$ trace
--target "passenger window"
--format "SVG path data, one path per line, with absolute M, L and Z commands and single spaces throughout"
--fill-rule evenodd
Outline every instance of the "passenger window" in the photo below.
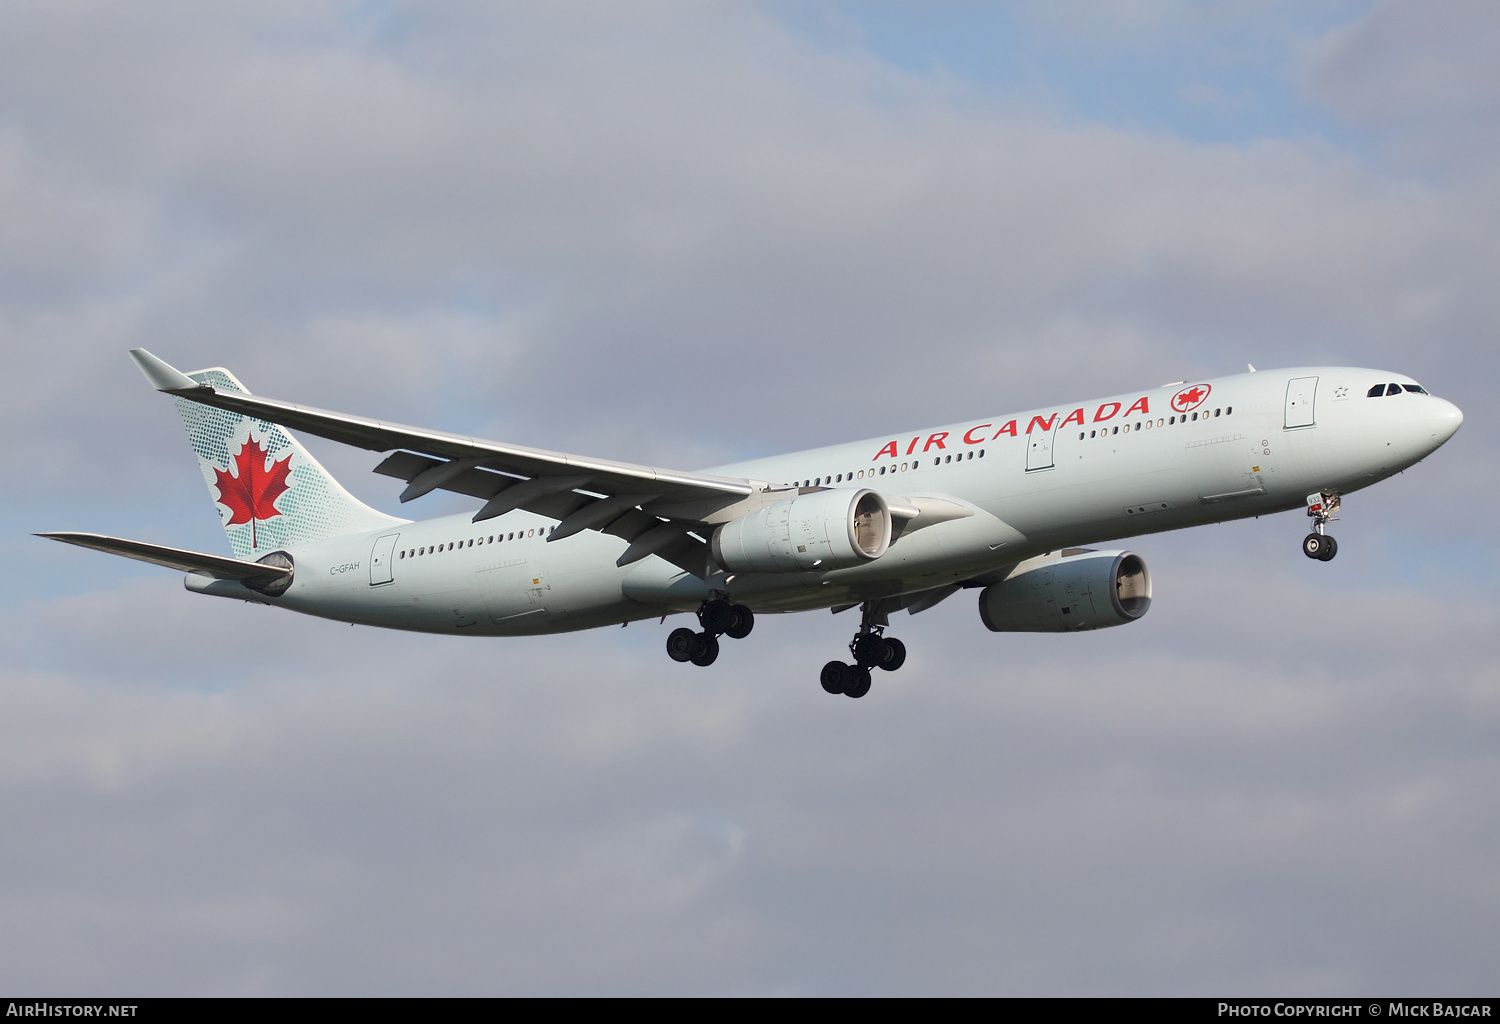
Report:
M 1389 396 L 1400 394 L 1402 390 L 1399 384 L 1395 383 L 1391 383 L 1387 385 L 1386 391 L 1386 395 Z
M 1227 416 L 1232 414 L 1232 406 L 1230 407 L 1225 407 L 1225 415 Z

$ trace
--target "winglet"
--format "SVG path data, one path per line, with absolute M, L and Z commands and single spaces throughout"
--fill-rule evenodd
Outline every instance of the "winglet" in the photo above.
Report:
M 156 391 L 173 392 L 185 390 L 195 390 L 204 386 L 182 373 L 144 349 L 136 348 L 128 353 Z

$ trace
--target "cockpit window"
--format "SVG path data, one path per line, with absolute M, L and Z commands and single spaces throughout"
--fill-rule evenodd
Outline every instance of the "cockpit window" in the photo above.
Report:
M 1382 397 L 1385 392 L 1385 384 L 1377 384 L 1369 389 L 1367 393 L 1367 397 Z
M 1427 394 L 1424 388 L 1416 384 L 1403 384 L 1405 391 L 1418 394 Z
M 1400 385 L 1396 383 L 1391 383 L 1387 385 L 1386 394 L 1388 396 L 1396 395 L 1400 394 L 1402 390 Z

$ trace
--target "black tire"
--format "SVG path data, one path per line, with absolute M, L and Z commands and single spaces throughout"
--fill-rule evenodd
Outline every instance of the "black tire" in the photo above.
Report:
M 1311 559 L 1323 559 L 1323 553 L 1328 546 L 1325 537 L 1316 533 L 1310 533 L 1304 539 L 1302 546 L 1304 554 Z
M 884 638 L 884 646 L 881 659 L 878 663 L 878 667 L 887 671 L 895 671 L 903 666 L 907 653 L 904 643 L 895 638 Z
M 853 670 L 854 677 L 844 690 L 845 695 L 852 698 L 860 698 L 868 693 L 872 684 L 871 675 L 868 669 L 862 667 Z
M 852 646 L 852 650 L 856 663 L 862 668 L 872 667 L 881 661 L 884 650 L 884 641 L 882 637 L 873 633 L 867 633 L 857 637 Z
M 820 678 L 821 685 L 825 691 L 831 694 L 840 694 L 845 691 L 846 681 L 846 676 L 850 669 L 845 663 L 837 661 L 830 661 L 823 667 Z
M 1336 556 L 1338 548 L 1336 540 L 1331 536 L 1324 535 L 1323 538 L 1325 550 L 1319 554 L 1318 559 L 1324 561 L 1330 561 Z
M 734 640 L 743 639 L 750 634 L 754 626 L 754 614 L 748 607 L 736 604 L 731 606 L 732 618 L 730 625 L 723 632 Z
M 703 630 L 707 633 L 715 635 L 725 633 L 734 620 L 734 614 L 731 605 L 727 601 L 720 599 L 706 602 L 701 609 L 699 617 Z
M 667 651 L 672 660 L 681 663 L 690 661 L 697 648 L 697 633 L 687 628 L 677 628 L 668 636 L 666 643 Z
M 695 665 L 702 667 L 706 667 L 712 664 L 718 656 L 720 648 L 717 639 L 713 634 L 705 632 L 697 635 L 698 647 L 690 661 Z

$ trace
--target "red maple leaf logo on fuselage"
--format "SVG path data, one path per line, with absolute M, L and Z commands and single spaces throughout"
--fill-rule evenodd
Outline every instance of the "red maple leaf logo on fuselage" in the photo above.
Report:
M 255 523 L 283 514 L 275 506 L 274 501 L 289 488 L 288 480 L 291 452 L 282 460 L 266 468 L 266 452 L 253 437 L 247 439 L 233 460 L 237 476 L 215 467 L 219 501 L 232 512 L 225 526 L 249 522 L 252 527 L 252 548 L 258 548 Z
M 1172 408 L 1179 412 L 1187 412 L 1203 402 L 1208 396 L 1212 389 L 1210 385 L 1200 384 L 1191 386 L 1180 391 L 1174 396 L 1171 402 Z

